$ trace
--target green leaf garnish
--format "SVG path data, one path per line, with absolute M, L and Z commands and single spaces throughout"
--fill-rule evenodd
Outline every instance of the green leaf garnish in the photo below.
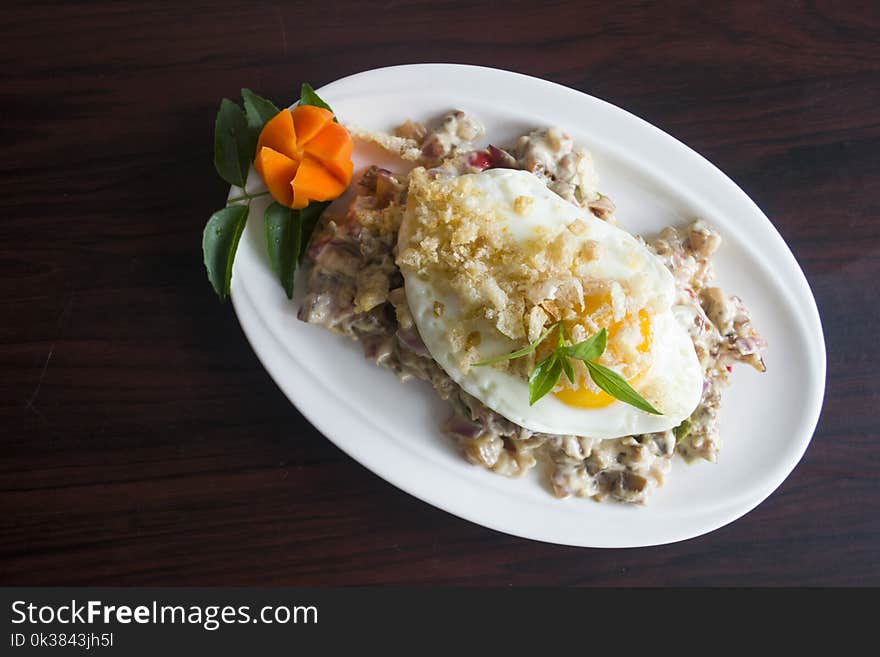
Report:
M 573 384 L 576 383 L 574 370 L 570 360 L 566 355 L 565 350 L 565 343 L 568 333 L 564 323 L 560 321 L 557 323 L 558 329 L 557 346 L 555 352 L 564 372 L 569 381 Z
M 270 101 L 254 93 L 250 90 L 246 88 L 241 88 L 241 94 L 243 99 L 245 115 L 249 133 L 251 160 L 256 156 L 256 146 L 258 139 L 260 133 L 267 122 L 278 114 L 280 110 Z
M 315 226 L 322 212 L 329 203 L 313 203 L 301 210 L 294 210 L 273 202 L 267 209 L 264 216 L 266 230 L 267 250 L 272 268 L 278 277 L 288 298 L 292 298 L 297 264 L 304 254 Z
M 298 258 L 301 249 L 302 229 L 300 211 L 291 209 L 274 202 L 266 210 L 264 217 L 266 232 L 268 254 L 272 268 L 278 277 L 288 298 L 292 298 L 293 294 L 294 281 Z
M 566 352 L 569 356 L 583 361 L 592 360 L 601 356 L 604 352 L 606 347 L 607 335 L 606 329 L 602 328 L 598 333 L 586 340 L 566 348 Z
M 301 87 L 301 95 L 299 103 L 301 105 L 310 105 L 320 107 L 326 109 L 331 112 L 333 112 L 332 108 L 322 99 L 320 97 L 308 83 L 303 83 Z M 338 122 L 334 114 L 334 122 Z
M 517 351 L 474 364 L 473 366 L 486 366 L 509 360 L 520 358 L 532 353 L 550 334 L 556 328 L 555 324 L 546 330 L 539 338 L 527 346 Z
M 254 147 L 251 142 L 248 126 L 244 111 L 235 103 L 227 99 L 223 99 L 215 121 L 214 148 L 214 165 L 220 177 L 230 184 L 239 186 L 244 189 L 253 155 Z
M 551 355 L 546 358 L 536 365 L 529 378 L 529 402 L 530 406 L 551 391 L 557 383 L 562 373 L 562 365 L 555 350 Z
M 238 244 L 246 223 L 249 209 L 249 205 L 231 205 L 214 213 L 209 219 L 204 230 L 202 243 L 204 262 L 209 280 L 220 299 L 224 300 L 229 294 L 231 281 L 233 261 Z
M 569 358 L 563 357 L 560 360 L 563 369 L 568 379 L 572 384 L 576 383 L 575 375 L 573 367 Z
M 575 384 L 575 374 L 571 361 L 572 357 L 584 362 L 593 381 L 599 388 L 615 398 L 646 412 L 658 415 L 663 415 L 629 385 L 627 381 L 614 371 L 595 362 L 606 350 L 607 332 L 605 327 L 588 339 L 574 345 L 566 345 L 565 341 L 570 341 L 570 337 L 564 323 L 560 321 L 548 328 L 536 341 L 517 351 L 475 364 L 474 366 L 484 366 L 525 356 L 533 352 L 556 329 L 558 333 L 555 349 L 550 355 L 535 366 L 530 375 L 529 380 L 530 406 L 552 390 L 564 371 L 570 383 Z
M 313 201 L 305 208 L 299 211 L 300 215 L 301 236 L 300 243 L 300 250 L 297 257 L 301 260 L 304 256 L 316 226 L 322 213 L 330 204 L 330 202 L 317 202 Z
M 584 361 L 594 383 L 601 389 L 613 397 L 646 412 L 657 415 L 663 415 L 631 387 L 625 379 L 609 368 L 589 360 Z
M 686 438 L 690 432 L 692 427 L 692 422 L 690 418 L 685 418 L 680 424 L 673 429 L 673 433 L 675 437 L 677 444 Z

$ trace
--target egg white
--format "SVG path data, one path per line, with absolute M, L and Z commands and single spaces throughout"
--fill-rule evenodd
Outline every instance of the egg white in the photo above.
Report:
M 671 307 L 676 293 L 672 275 L 644 244 L 626 232 L 561 199 L 529 172 L 496 168 L 469 176 L 468 189 L 473 190 L 466 201 L 473 210 L 490 212 L 504 222 L 511 236 L 523 241 L 538 227 L 561 231 L 577 218 L 587 226 L 578 239 L 600 242 L 599 254 L 588 265 L 589 276 L 628 284 L 646 292 L 654 311 L 652 318 L 654 360 L 649 370 L 641 377 L 637 388 L 663 415 L 651 415 L 619 401 L 601 408 L 586 409 L 567 405 L 550 393 L 530 407 L 527 381 L 494 366 L 472 367 L 465 373 L 459 367 L 450 339 L 450 329 L 462 320 L 460 303 L 443 280 L 430 279 L 402 266 L 408 303 L 421 338 L 434 359 L 458 385 L 485 405 L 515 423 L 536 432 L 606 438 L 663 431 L 675 427 L 694 411 L 702 395 L 703 373 L 690 338 Z M 481 333 L 480 353 L 484 359 L 507 353 L 522 347 L 501 334 L 486 320 L 479 326 L 469 325 Z M 408 242 L 417 208 L 407 207 L 398 239 L 401 250 Z M 531 197 L 528 213 L 514 211 L 516 197 Z M 446 309 L 440 318 L 434 314 L 434 301 L 440 301 Z M 442 187 L 448 182 L 439 180 L 432 183 Z

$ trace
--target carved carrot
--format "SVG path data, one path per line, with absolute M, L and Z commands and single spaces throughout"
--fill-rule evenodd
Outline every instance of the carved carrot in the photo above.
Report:
M 282 110 L 265 124 L 258 138 L 254 168 L 260 174 L 273 198 L 280 204 L 293 209 L 303 209 L 312 201 L 327 201 L 337 198 L 347 187 L 351 179 L 353 165 L 351 158 L 353 143 L 349 133 L 335 121 L 333 113 L 327 109 L 311 105 L 300 105 L 291 110 Z

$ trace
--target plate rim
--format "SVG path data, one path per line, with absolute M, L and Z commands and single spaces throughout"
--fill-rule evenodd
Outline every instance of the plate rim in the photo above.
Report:
M 469 513 L 446 503 L 441 494 L 414 485 L 394 472 L 395 468 L 383 467 L 365 451 L 334 437 L 335 429 L 327 419 L 311 409 L 311 392 L 295 385 L 280 370 L 279 361 L 268 357 L 270 352 L 285 351 L 278 338 L 259 311 L 240 276 L 233 276 L 231 297 L 238 320 L 254 352 L 275 383 L 298 410 L 320 433 L 358 463 L 389 483 L 423 501 L 454 515 L 484 527 L 530 540 L 581 547 L 606 548 L 629 548 L 662 545 L 696 538 L 716 530 L 749 513 L 775 491 L 788 477 L 801 460 L 815 433 L 823 406 L 827 367 L 824 335 L 816 301 L 802 268 L 772 222 L 737 184 L 701 154 L 659 128 L 626 110 L 583 92 L 547 80 L 502 69 L 464 64 L 427 63 L 398 65 L 367 70 L 344 77 L 321 87 L 318 91 L 328 94 L 361 78 L 384 74 L 424 74 L 425 69 L 451 69 L 463 74 L 468 72 L 507 78 L 507 82 L 547 85 L 572 96 L 584 97 L 638 122 L 691 159 L 699 166 L 711 169 L 713 175 L 762 218 L 774 237 L 776 250 L 784 252 L 789 262 L 789 271 L 795 275 L 793 290 L 786 281 L 781 286 L 785 293 L 796 295 L 794 306 L 800 311 L 796 318 L 799 324 L 806 321 L 812 341 L 819 351 L 811 357 L 811 366 L 816 368 L 816 383 L 811 391 L 811 402 L 803 407 L 811 411 L 795 453 L 783 467 L 776 466 L 774 484 L 745 502 L 742 498 L 724 508 L 724 513 L 717 512 L 695 530 L 653 541 L 604 541 L 595 535 L 587 541 L 547 535 L 538 535 L 475 513 Z M 678 190 L 679 184 L 670 184 L 671 189 Z M 356 408 L 348 407 L 354 414 L 360 414 Z M 233 187 L 229 194 L 234 194 L 237 188 Z M 639 512 L 649 512 L 649 507 Z

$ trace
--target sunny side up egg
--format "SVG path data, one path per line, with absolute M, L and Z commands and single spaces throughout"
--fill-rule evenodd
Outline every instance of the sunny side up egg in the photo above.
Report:
M 677 426 L 694 411 L 702 395 L 703 375 L 694 347 L 674 308 L 675 290 L 672 275 L 639 239 L 560 198 L 528 171 L 496 169 L 457 177 L 434 177 L 423 171 L 414 171 L 398 240 L 398 263 L 404 276 L 406 296 L 417 329 L 432 357 L 459 386 L 502 416 L 534 432 L 607 438 L 664 431 Z M 663 415 L 653 415 L 610 397 L 583 375 L 574 386 L 558 385 L 554 392 L 529 405 L 528 379 L 505 364 L 473 367 L 473 363 L 515 351 L 528 344 L 527 327 L 520 328 L 516 321 L 523 302 L 512 292 L 524 286 L 505 280 L 505 276 L 527 276 L 547 260 L 547 253 L 536 252 L 536 243 L 548 252 L 567 249 L 578 277 L 568 281 L 580 294 L 573 320 L 608 331 L 608 347 L 600 362 L 618 372 Z M 532 300 L 562 298 L 560 281 L 533 280 L 523 294 Z M 508 305 L 516 310 L 512 322 L 504 323 Z

